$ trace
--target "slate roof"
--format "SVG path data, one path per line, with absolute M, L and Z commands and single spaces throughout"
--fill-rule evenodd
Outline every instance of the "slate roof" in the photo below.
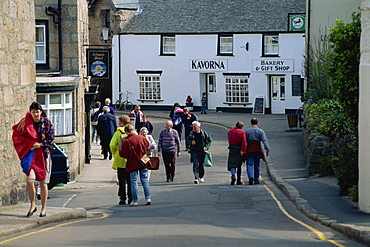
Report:
M 306 0 L 141 0 L 142 13 L 137 15 L 130 20 L 121 33 L 128 34 L 154 34 L 163 33 L 170 34 L 189 33 L 187 34 L 202 33 L 256 33 L 272 31 L 281 32 L 288 31 L 288 13 L 305 13 Z

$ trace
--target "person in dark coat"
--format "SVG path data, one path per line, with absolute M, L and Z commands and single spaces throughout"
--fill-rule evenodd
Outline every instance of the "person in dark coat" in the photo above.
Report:
M 247 151 L 246 142 L 246 135 L 242 128 L 244 127 L 244 123 L 240 121 L 236 122 L 236 127 L 228 131 L 229 154 L 228 159 L 228 170 L 231 174 L 231 185 L 235 185 L 235 182 L 237 182 L 237 185 L 242 185 L 241 176 L 243 158 Z M 237 178 L 236 180 L 235 174 L 237 174 Z
M 118 126 L 117 125 L 116 117 L 114 115 L 110 114 L 110 109 L 108 106 L 104 106 L 106 107 L 103 107 L 103 113 L 105 114 L 100 115 L 98 119 L 97 129 L 97 133 L 101 140 L 102 152 L 104 156 L 104 159 L 107 159 L 109 153 L 109 158 L 111 161 L 112 157 L 112 153 L 109 146 L 111 140 Z
M 194 121 L 198 121 L 197 116 L 191 112 L 190 111 L 188 107 L 185 107 L 184 110 L 184 115 L 182 116 L 182 120 L 185 130 L 185 140 L 189 135 L 193 128 L 192 124 Z M 187 149 L 186 150 L 187 152 Z

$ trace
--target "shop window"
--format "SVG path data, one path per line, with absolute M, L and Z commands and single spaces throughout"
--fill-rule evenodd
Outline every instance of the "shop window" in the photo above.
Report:
M 161 40 L 161 55 L 175 55 L 176 49 L 176 40 L 175 35 L 162 35 Z
M 233 55 L 233 36 L 231 35 L 219 35 L 218 40 L 218 55 Z
M 55 135 L 58 136 L 73 134 L 72 125 L 73 127 L 72 114 L 72 93 L 57 93 L 53 94 L 37 94 L 37 100 L 42 106 L 47 116 L 50 120 L 55 129 Z
M 226 95 L 226 103 L 249 103 L 249 95 L 248 82 L 248 78 L 246 77 L 231 76 L 229 77 L 225 77 L 225 81 L 226 91 L 225 89 Z
M 279 54 L 279 35 L 277 34 L 265 34 L 264 37 L 263 42 L 263 46 L 264 56 L 278 56 Z
M 139 87 L 140 99 L 143 100 L 157 100 L 161 99 L 161 88 L 160 77 L 158 74 L 154 75 L 148 75 L 150 74 L 142 75 L 139 74 Z

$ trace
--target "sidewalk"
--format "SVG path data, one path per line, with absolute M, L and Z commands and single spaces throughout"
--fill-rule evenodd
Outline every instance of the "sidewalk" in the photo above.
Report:
M 357 204 L 352 202 L 348 198 L 339 196 L 335 177 L 307 177 L 304 167 L 301 132 L 288 132 L 287 115 L 268 115 L 237 113 L 218 113 L 209 111 L 207 115 L 195 112 L 201 122 L 205 122 L 222 125 L 227 128 L 234 128 L 236 121 L 243 121 L 245 125 L 244 130 L 249 127 L 249 119 L 256 116 L 259 120 L 259 127 L 265 130 L 271 149 L 271 154 L 267 160 L 267 170 L 272 180 L 303 213 L 310 218 L 334 229 L 370 247 L 370 214 L 366 214 L 358 210 Z M 87 217 L 86 209 L 57 208 L 48 207 L 48 216 L 43 218 L 37 217 L 26 218 L 24 214 L 29 209 L 29 203 L 12 206 L 6 206 L 0 207 L 0 237 L 25 230 L 34 228 L 40 225 L 75 218 Z M 78 183 L 70 183 L 65 187 L 72 188 L 82 188 L 92 186 L 105 186 L 115 180 L 115 172 L 111 170 L 102 174 L 100 166 L 96 164 L 92 165 L 86 164 L 82 173 L 78 179 Z M 142 110 L 150 118 L 161 118 L 168 119 L 169 112 L 161 111 L 148 111 Z M 99 155 L 99 150 L 93 147 L 91 155 Z

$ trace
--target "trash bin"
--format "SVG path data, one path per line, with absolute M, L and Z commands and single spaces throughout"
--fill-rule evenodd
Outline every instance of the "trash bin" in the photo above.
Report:
M 288 119 L 288 124 L 290 129 L 297 128 L 298 126 L 298 115 L 296 114 L 290 114 L 292 115 L 287 115 Z
M 54 144 L 54 149 L 51 154 L 52 166 L 50 181 L 49 180 L 48 188 L 49 190 L 53 188 L 56 185 L 61 183 L 65 184 L 70 181 L 70 177 L 69 164 L 68 157 L 64 151 L 66 149 L 62 147 L 57 146 L 59 145 Z

